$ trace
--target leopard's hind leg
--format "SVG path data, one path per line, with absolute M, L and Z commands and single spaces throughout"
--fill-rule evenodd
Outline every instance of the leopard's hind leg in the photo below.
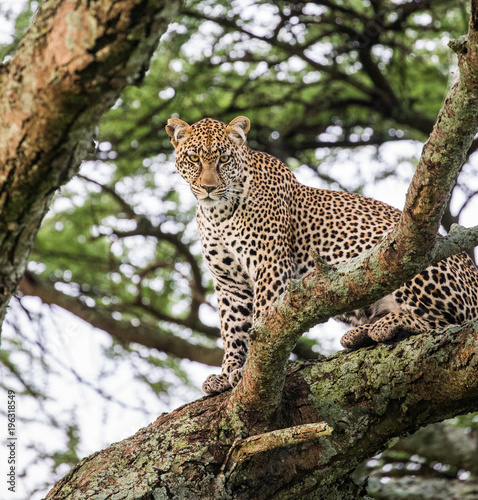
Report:
M 359 326 L 348 331 L 341 339 L 342 346 L 346 348 L 357 348 L 379 342 L 384 342 L 396 340 L 403 335 L 403 331 L 413 335 L 426 332 L 437 327 L 436 322 L 432 320 L 429 321 L 417 315 L 403 312 L 393 312 L 386 315 L 373 323 Z

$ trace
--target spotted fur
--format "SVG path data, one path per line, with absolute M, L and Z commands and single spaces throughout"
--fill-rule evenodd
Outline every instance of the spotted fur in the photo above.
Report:
M 248 332 L 252 324 L 285 289 L 290 278 L 298 278 L 315 268 L 311 250 L 315 249 L 328 263 L 337 263 L 351 258 L 377 244 L 399 219 L 399 211 L 381 202 L 354 194 L 316 189 L 302 185 L 282 162 L 267 154 L 249 149 L 246 144 L 246 135 L 250 127 L 248 118 L 238 117 L 228 125 L 209 118 L 190 125 L 178 119 L 169 119 L 166 129 L 177 152 L 176 164 L 179 172 L 189 184 L 198 201 L 197 218 L 203 253 L 213 277 L 217 294 L 225 352 L 221 375 L 211 375 L 202 386 L 206 393 L 221 392 L 237 384 L 241 377 L 248 347 Z M 342 315 L 339 319 L 355 327 L 342 337 L 343 347 L 358 347 L 375 342 L 396 339 L 405 332 L 416 334 L 432 329 L 442 329 L 451 324 L 459 324 L 478 316 L 478 271 L 466 254 L 458 254 L 428 268 L 391 294 L 368 307 Z

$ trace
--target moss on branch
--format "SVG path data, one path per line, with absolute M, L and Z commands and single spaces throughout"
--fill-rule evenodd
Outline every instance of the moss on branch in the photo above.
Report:
M 344 491 L 352 486 L 345 480 L 358 463 L 382 450 L 399 437 L 412 433 L 421 426 L 461 413 L 478 410 L 478 321 L 461 328 L 450 328 L 442 335 L 432 333 L 411 338 L 405 341 L 349 352 L 341 352 L 322 361 L 290 364 L 281 404 L 276 414 L 277 431 L 240 441 L 235 441 L 235 429 L 229 422 L 227 407 L 230 392 L 201 399 L 161 417 L 155 422 L 135 435 L 85 459 L 57 484 L 46 498 L 58 500 L 83 500 L 97 494 L 103 499 L 120 492 L 131 500 L 148 498 L 238 499 L 323 498 L 360 498 Z

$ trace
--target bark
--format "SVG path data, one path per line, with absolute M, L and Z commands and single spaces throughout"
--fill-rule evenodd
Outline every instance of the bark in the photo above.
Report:
M 109 109 L 126 85 L 140 82 L 160 37 L 180 9 L 181 0 L 102 0 L 93 1 L 51 0 L 42 4 L 32 26 L 20 43 L 14 56 L 0 68 L 0 208 L 0 321 L 3 317 L 7 304 L 21 277 L 41 221 L 47 210 L 55 191 L 75 174 L 81 161 L 91 146 L 96 124 L 103 113 Z
M 455 225 L 444 240 L 437 235 L 442 217 L 457 177 L 478 129 L 478 33 L 474 22 L 478 8 L 478 4 L 473 1 L 468 37 L 452 43 L 452 47 L 459 55 L 460 77 L 448 93 L 429 139 L 425 144 L 407 195 L 404 209 L 399 223 L 378 247 L 338 266 L 328 266 L 317 256 L 317 272 L 309 274 L 299 281 L 292 281 L 286 292 L 253 327 L 250 336 L 253 341 L 249 350 L 242 381 L 231 398 L 230 408 L 251 432 L 267 430 L 280 402 L 287 359 L 298 338 L 312 326 L 340 313 L 365 306 L 393 291 L 429 265 L 457 252 L 478 245 L 478 226 L 467 231 Z
M 52 489 L 47 498 L 77 500 L 89 498 L 168 499 L 325 499 L 362 498 L 364 492 L 347 481 L 348 475 L 361 461 L 381 451 L 399 437 L 413 432 L 419 427 L 461 413 L 478 410 L 478 321 L 463 328 L 450 328 L 444 335 L 432 334 L 420 335 L 399 343 L 339 353 L 323 361 L 291 364 L 274 425 L 278 430 L 243 439 L 237 438 L 235 426 L 227 414 L 231 392 L 203 398 L 159 418 L 155 422 L 132 437 L 84 459 Z
M 478 5 L 474 0 L 468 38 L 454 45 L 460 56 L 461 79 L 451 89 L 419 163 L 399 225 L 379 247 L 347 263 L 330 269 L 317 257 L 318 272 L 292 284 L 277 304 L 254 327 L 243 380 L 234 391 L 199 400 L 164 416 L 132 437 L 85 459 L 54 487 L 47 498 L 212 499 L 338 499 L 363 497 L 364 491 L 350 481 L 350 472 L 363 460 L 384 449 L 391 440 L 416 430 L 420 426 L 466 412 L 478 410 L 478 322 L 443 333 L 422 335 L 403 342 L 341 353 L 323 361 L 296 365 L 291 369 L 285 385 L 288 356 L 301 334 L 308 328 L 332 315 L 365 305 L 393 290 L 427 265 L 477 241 L 477 232 L 456 228 L 443 244 L 436 236 L 449 193 L 477 129 L 478 119 Z M 140 55 L 151 49 L 149 37 L 136 41 L 139 32 L 159 32 L 168 9 L 145 1 L 127 11 L 128 2 L 114 2 L 109 11 L 105 2 L 91 5 L 90 10 L 67 15 L 68 2 L 46 2 L 38 21 L 44 30 L 32 30 L 7 69 L 10 76 L 0 82 L 4 115 L 11 120 L 12 130 L 0 130 L 0 158 L 5 184 L 0 193 L 5 228 L 0 255 L 8 265 L 0 267 L 8 279 L 5 296 L 13 289 L 52 191 L 72 174 L 91 136 L 91 122 L 103 108 L 98 98 L 111 101 L 117 92 L 115 75 L 121 83 L 141 70 Z M 98 28 L 97 18 L 113 12 L 121 14 L 109 19 L 108 29 L 117 24 L 127 28 L 123 39 Z M 31 54 L 49 64 L 60 64 L 60 74 L 32 74 Z M 127 65 L 114 49 L 116 40 L 123 51 L 133 38 L 136 51 Z M 33 81 L 37 101 L 33 102 L 21 89 Z M 133 64 L 135 71 L 124 76 Z M 64 76 L 63 68 L 73 70 Z M 142 18 L 141 31 L 136 24 Z M 53 98 L 63 95 L 59 103 Z

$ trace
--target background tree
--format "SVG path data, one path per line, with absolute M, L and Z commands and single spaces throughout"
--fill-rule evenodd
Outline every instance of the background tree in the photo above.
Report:
M 382 2 L 355 2 L 265 3 L 193 2 L 172 25 L 155 55 L 144 87 L 127 89 L 102 123 L 96 156 L 83 165 L 81 176 L 57 197 L 52 215 L 43 224 L 26 276 L 20 288 L 23 295 L 37 295 L 46 304 L 56 304 L 110 334 L 114 340 L 104 350 L 115 363 L 131 363 L 136 376 L 162 397 L 173 384 L 186 383 L 185 365 L 177 360 L 188 359 L 218 366 L 222 353 L 216 344 L 218 329 L 211 284 L 204 276 L 192 215 L 192 204 L 184 184 L 174 172 L 170 156 L 172 152 L 163 129 L 166 119 L 176 112 L 190 123 L 207 115 L 226 120 L 245 113 L 253 122 L 249 145 L 276 155 L 306 176 L 312 170 L 322 185 L 371 193 L 368 184 L 387 185 L 391 178 L 409 176 L 419 147 L 408 142 L 409 156 L 387 162 L 387 148 L 392 141 L 422 141 L 430 132 L 449 80 L 450 54 L 445 41 L 465 33 L 468 19 L 465 2 L 425 2 Z M 41 329 L 21 348 L 17 337 L 7 336 L 3 358 L 15 381 L 25 392 L 39 397 L 40 393 L 17 356 L 41 357 L 46 343 Z M 472 184 L 477 171 L 472 162 L 466 164 L 443 222 L 447 229 L 465 213 L 478 186 Z M 73 424 L 65 428 L 70 448 L 56 454 L 56 462 L 77 460 L 78 429 Z M 314 358 L 320 348 L 311 338 L 297 347 L 296 354 L 302 358 Z M 32 319 L 50 315 L 23 298 L 21 303 Z M 18 308 L 10 321 L 24 340 L 25 319 Z M 451 475 L 464 477 L 466 469 L 451 469 Z M 428 469 L 418 459 L 410 463 L 422 471 Z M 394 464 L 407 464 L 407 454 Z M 112 391 L 98 388 L 105 395 Z

